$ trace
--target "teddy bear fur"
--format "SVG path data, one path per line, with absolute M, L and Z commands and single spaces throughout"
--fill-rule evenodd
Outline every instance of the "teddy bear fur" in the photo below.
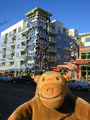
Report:
M 23 104 L 16 109 L 11 115 L 8 119 L 9 120 L 90 120 L 90 104 L 86 102 L 86 101 L 81 98 L 76 96 L 71 93 L 67 85 L 66 81 L 68 81 L 68 77 L 64 75 L 63 77 L 59 72 L 49 71 L 50 72 L 46 72 L 40 76 L 41 75 L 35 76 L 35 78 L 34 79 L 37 84 L 36 92 L 34 97 L 29 101 Z

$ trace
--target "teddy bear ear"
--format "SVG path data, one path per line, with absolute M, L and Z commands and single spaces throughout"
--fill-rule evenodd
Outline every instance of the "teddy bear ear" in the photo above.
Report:
M 65 79 L 67 83 L 69 81 L 69 77 L 67 75 L 63 75 L 63 76 Z
M 40 75 L 36 75 L 34 78 L 34 81 L 36 84 L 41 76 Z

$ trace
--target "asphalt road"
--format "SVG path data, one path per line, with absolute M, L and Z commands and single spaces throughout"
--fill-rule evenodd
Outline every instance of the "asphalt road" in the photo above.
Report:
M 7 119 L 9 116 L 15 109 L 16 108 L 20 105 L 29 100 L 33 98 L 31 97 L 33 97 L 35 93 L 34 91 L 35 87 L 29 86 L 31 85 L 19 84 L 4 83 L 0 83 L 0 120 L 7 120 Z M 72 91 L 72 93 L 86 100 L 86 101 L 90 103 L 90 90 L 89 92 L 87 91 L 77 92 L 79 91 Z

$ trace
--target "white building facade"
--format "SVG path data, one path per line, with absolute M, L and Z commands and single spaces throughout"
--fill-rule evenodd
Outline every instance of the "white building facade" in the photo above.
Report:
M 26 42 L 26 33 L 27 21 L 23 20 L 21 20 L 21 21 L 12 26 L 1 33 L 0 51 L 0 69 L 3 70 L 16 70 L 23 69 L 25 66 L 24 61 L 25 63 L 25 58 L 26 50 L 25 52 Z

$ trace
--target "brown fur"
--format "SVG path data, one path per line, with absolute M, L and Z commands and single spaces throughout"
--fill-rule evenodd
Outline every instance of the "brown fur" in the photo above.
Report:
M 16 109 L 8 119 L 9 120 L 90 120 L 90 104 L 88 103 L 84 100 L 72 94 L 69 89 L 67 85 L 66 80 L 68 81 L 67 77 L 66 76 L 62 76 L 61 74 L 57 72 L 50 71 L 45 73 L 41 76 L 36 76 L 34 80 L 37 82 L 37 87 L 35 95 L 31 100 L 23 104 Z

